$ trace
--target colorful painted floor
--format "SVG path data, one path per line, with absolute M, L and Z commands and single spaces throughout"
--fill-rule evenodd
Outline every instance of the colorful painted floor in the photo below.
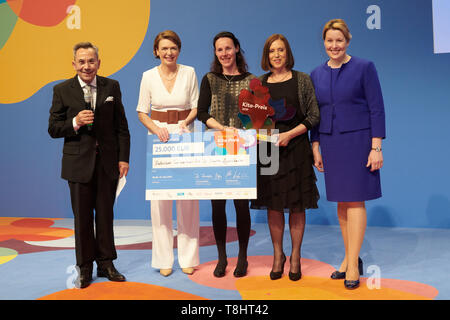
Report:
M 236 229 L 229 225 L 227 250 L 229 258 L 226 277 L 220 279 L 213 277 L 212 272 L 217 258 L 211 224 L 201 223 L 200 264 L 192 276 L 183 274 L 176 261 L 173 274 L 166 278 L 150 267 L 152 234 L 150 221 L 134 220 L 115 220 L 116 246 L 118 250 L 118 258 L 115 262 L 117 269 L 126 275 L 128 281 L 124 283 L 114 283 L 94 276 L 94 281 L 87 289 L 73 289 L 75 278 L 73 224 L 73 219 L 25 218 L 10 218 L 0 217 L 0 300 L 101 300 L 105 299 L 128 300 L 349 300 L 450 300 L 450 282 L 447 269 L 450 262 L 450 253 L 448 246 L 450 235 L 450 229 L 416 229 L 368 227 L 361 254 L 365 271 L 360 289 L 352 291 L 344 289 L 342 280 L 330 280 L 329 275 L 340 263 L 343 253 L 339 227 L 332 226 L 307 225 L 302 248 L 302 279 L 297 282 L 290 281 L 287 276 L 289 264 L 287 260 L 283 279 L 271 281 L 268 276 L 272 263 L 272 249 L 268 227 L 264 224 L 253 224 L 248 253 L 249 257 L 248 276 L 236 279 L 232 274 L 236 261 L 238 247 Z M 285 238 L 285 252 L 289 256 L 290 248 L 289 231 L 286 227 Z

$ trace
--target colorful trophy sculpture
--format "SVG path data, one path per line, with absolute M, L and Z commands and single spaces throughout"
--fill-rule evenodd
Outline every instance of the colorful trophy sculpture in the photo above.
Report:
M 256 78 L 251 80 L 249 86 L 251 91 L 244 89 L 239 93 L 239 106 L 240 112 L 238 115 L 246 129 L 251 129 L 274 128 L 274 125 L 269 117 L 275 115 L 275 111 L 269 104 L 270 97 L 269 90 L 267 87 L 262 86 L 260 80 Z
M 295 107 L 287 106 L 284 99 L 278 100 L 273 100 L 270 95 L 268 88 L 262 85 L 261 81 L 256 78 L 250 81 L 250 91 L 245 89 L 240 92 L 239 99 L 239 107 L 240 111 L 238 116 L 242 122 L 245 129 L 256 129 L 259 136 L 259 129 L 264 129 L 269 135 L 271 130 L 275 128 L 275 121 L 286 121 L 292 119 L 295 115 L 296 111 Z

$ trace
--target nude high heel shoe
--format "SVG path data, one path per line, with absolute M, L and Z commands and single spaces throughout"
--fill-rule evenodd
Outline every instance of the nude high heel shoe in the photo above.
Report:
M 193 267 L 190 267 L 186 268 L 182 268 L 182 272 L 186 274 L 191 275 L 194 273 L 194 269 Z
M 169 276 L 172 272 L 172 269 L 160 269 L 160 274 L 165 277 Z

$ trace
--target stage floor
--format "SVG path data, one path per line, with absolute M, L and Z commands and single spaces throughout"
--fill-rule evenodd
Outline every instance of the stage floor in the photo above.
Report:
M 344 254 L 339 226 L 307 225 L 302 246 L 302 280 L 295 282 L 288 279 L 289 262 L 288 258 L 283 279 L 272 281 L 268 277 L 272 264 L 272 246 L 267 224 L 253 224 L 248 252 L 249 267 L 247 277 L 235 278 L 233 274 L 238 250 L 237 236 L 234 223 L 229 223 L 227 242 L 228 265 L 226 277 L 218 279 L 212 275 L 217 256 L 211 224 L 202 222 L 200 232 L 200 264 L 193 275 L 185 275 L 178 265 L 175 251 L 174 273 L 167 277 L 162 277 L 157 270 L 151 268 L 151 222 L 146 220 L 115 220 L 115 236 L 118 258 L 115 262 L 115 267 L 127 277 L 127 282 L 115 283 L 97 277 L 94 266 L 94 282 L 86 289 L 73 288 L 75 276 L 75 262 L 73 228 L 73 219 L 33 218 L 14 218 L 0 217 L 0 300 L 78 300 L 98 300 L 109 299 L 128 300 L 334 300 L 450 300 L 450 281 L 448 275 L 450 229 L 425 229 L 368 227 L 361 253 L 365 268 L 361 288 L 352 291 L 344 289 L 343 280 L 331 280 L 329 276 L 339 265 Z M 285 254 L 290 256 L 290 239 L 288 226 L 286 226 L 284 242 Z

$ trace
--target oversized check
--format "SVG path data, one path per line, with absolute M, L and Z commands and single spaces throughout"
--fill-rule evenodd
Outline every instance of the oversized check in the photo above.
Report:
M 212 131 L 188 133 L 180 135 L 171 133 L 169 142 L 162 143 L 156 135 L 148 135 L 147 156 L 146 194 L 146 200 L 176 200 L 199 199 L 256 199 L 256 189 L 257 155 L 256 130 L 244 130 L 234 131 L 228 130 L 226 131 Z

